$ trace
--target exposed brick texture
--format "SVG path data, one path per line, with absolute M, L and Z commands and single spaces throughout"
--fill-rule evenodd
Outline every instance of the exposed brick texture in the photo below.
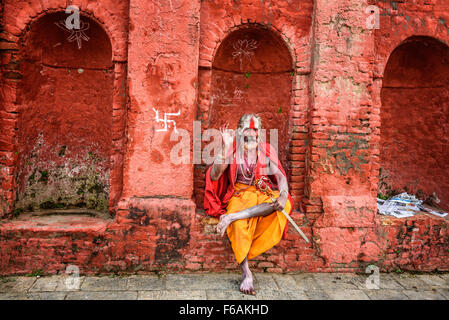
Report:
M 75 1 L 89 27 L 80 49 L 55 22 L 65 19 L 66 0 L 3 0 L 0 9 L 0 274 L 26 274 L 40 269 L 45 273 L 62 273 L 70 263 L 79 266 L 82 273 L 171 271 L 178 272 L 234 271 L 237 267 L 228 239 L 219 237 L 215 231 L 216 220 L 202 213 L 205 162 L 193 164 L 193 147 L 189 148 L 190 163 L 170 163 L 170 151 L 180 142 L 172 139 L 173 127 L 163 132 L 164 123 L 154 121 L 169 112 L 178 129 L 188 133 L 193 144 L 194 120 L 201 121 L 201 130 L 218 127 L 228 120 L 232 128 L 242 113 L 259 112 L 268 128 L 279 129 L 279 155 L 289 175 L 290 191 L 296 204 L 292 216 L 312 242 L 307 245 L 292 227 L 276 247 L 249 262 L 256 271 L 363 272 L 370 263 L 384 270 L 449 271 L 449 220 L 421 214 L 409 219 L 388 218 L 377 214 L 376 194 L 397 191 L 419 192 L 426 196 L 436 191 L 444 208 L 449 209 L 448 150 L 448 122 L 449 5 L 448 1 L 324 0 L 262 1 L 257 0 L 159 1 L 128 0 Z M 380 8 L 380 29 L 370 30 L 366 24 L 369 4 Z M 49 215 L 39 209 L 64 209 Z M 79 172 L 88 172 L 88 179 L 82 180 Z M 72 207 L 79 207 L 81 212 L 68 211 Z

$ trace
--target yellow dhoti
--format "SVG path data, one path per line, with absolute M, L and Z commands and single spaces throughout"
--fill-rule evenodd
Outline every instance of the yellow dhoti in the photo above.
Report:
M 282 237 L 287 221 L 287 219 L 282 212 L 277 211 L 267 216 L 261 216 L 238 220 L 230 224 L 227 229 L 227 234 L 231 242 L 231 245 L 238 264 L 242 263 L 246 256 L 251 259 L 263 253 L 279 243 Z M 238 212 L 262 203 L 272 203 L 271 198 L 262 193 L 254 186 L 250 186 L 240 183 L 236 183 L 234 194 L 228 203 L 226 215 Z M 291 210 L 291 204 L 288 199 L 284 210 L 289 214 Z M 279 191 L 274 191 L 274 198 L 279 197 Z

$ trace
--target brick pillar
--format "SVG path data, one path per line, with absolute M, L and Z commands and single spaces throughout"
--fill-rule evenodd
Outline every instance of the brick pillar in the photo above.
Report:
M 111 162 L 110 190 L 109 203 L 109 210 L 114 211 L 115 210 L 121 195 L 123 184 L 123 165 L 124 151 L 126 143 L 126 117 L 127 113 L 126 109 L 127 99 L 127 88 L 126 84 L 127 68 L 127 61 L 116 61 L 114 64 L 114 71 L 115 75 L 114 80 L 113 107 L 113 118 L 112 139 Z
M 0 66 L 1 70 L 0 85 L 0 186 L 0 218 L 5 216 L 11 212 L 16 195 L 14 173 L 14 167 L 17 157 L 15 150 L 15 131 L 17 120 L 16 92 L 18 83 L 22 75 L 19 70 L 18 53 L 18 46 L 17 44 L 18 38 L 3 30 L 3 23 L 0 32 Z
M 193 182 L 193 168 L 192 164 L 174 165 L 170 163 L 170 151 L 177 141 L 170 141 L 170 136 L 173 131 L 173 126 L 162 132 L 156 131 L 164 128 L 164 124 L 155 122 L 155 108 L 159 113 L 159 117 L 163 118 L 165 113 L 174 113 L 181 112 L 179 116 L 168 116 L 168 119 L 176 121 L 176 128 L 192 132 L 194 119 L 198 62 L 199 1 L 193 1 L 177 7 L 173 1 L 162 2 L 160 8 L 148 1 L 134 0 L 130 2 L 130 26 L 128 59 L 129 63 L 128 75 L 129 93 L 130 97 L 127 153 L 125 158 L 124 197 L 148 197 L 163 196 L 187 199 L 192 198 Z
M 312 93 L 311 98 L 311 128 L 309 181 L 308 192 L 309 200 L 313 203 L 322 205 L 322 213 L 314 224 L 314 237 L 319 248 L 319 255 L 323 257 L 328 267 L 344 269 L 359 266 L 361 261 L 375 262 L 381 250 L 375 243 L 374 228 L 376 214 L 376 186 L 371 176 L 378 173 L 372 168 L 377 165 L 371 156 L 372 146 L 370 139 L 377 134 L 378 114 L 375 119 L 371 116 L 372 101 L 371 97 L 373 49 L 373 31 L 366 29 L 366 24 L 368 1 L 357 1 L 317 0 L 315 10 L 312 77 L 311 78 Z
M 200 1 L 161 1 L 158 6 L 153 1 L 139 0 L 130 0 L 130 17 L 128 61 L 128 87 L 129 93 L 127 150 L 125 155 L 122 200 L 119 205 L 122 210 L 128 208 L 131 212 L 137 208 L 149 216 L 151 225 L 160 225 L 159 240 L 155 245 L 155 263 L 177 263 L 181 251 L 187 246 L 190 235 L 190 225 L 195 213 L 195 206 L 192 200 L 193 188 L 193 175 L 192 154 L 189 162 L 184 164 L 175 164 L 170 161 L 170 153 L 179 140 L 171 142 L 170 137 L 174 130 L 174 123 L 169 121 L 165 132 L 163 122 L 155 122 L 156 110 L 161 120 L 167 113 L 167 119 L 175 121 L 178 132 L 185 130 L 188 134 L 190 149 L 192 145 L 193 122 L 195 118 L 195 107 L 198 69 Z

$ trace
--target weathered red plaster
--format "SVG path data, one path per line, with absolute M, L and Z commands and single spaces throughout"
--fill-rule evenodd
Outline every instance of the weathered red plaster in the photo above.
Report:
M 193 120 L 201 120 L 202 129 L 217 127 L 227 120 L 233 128 L 242 112 L 260 112 L 267 127 L 280 129 L 280 157 L 289 171 L 290 191 L 297 205 L 292 216 L 312 241 L 307 245 L 292 227 L 279 245 L 249 263 L 255 271 L 278 272 L 304 271 L 321 272 L 364 272 L 367 265 L 374 264 L 382 270 L 449 271 L 449 237 L 447 220 L 420 214 L 410 219 L 396 219 L 377 214 L 376 197 L 385 180 L 393 189 L 422 190 L 426 195 L 435 191 L 447 208 L 448 191 L 447 166 L 447 45 L 449 38 L 449 5 L 443 0 L 392 1 L 320 0 L 270 1 L 249 0 L 204 1 L 80 0 L 78 4 L 84 17 L 92 22 L 91 38 L 76 55 L 76 43 L 67 43 L 57 27 L 50 28 L 52 18 L 65 16 L 66 0 L 5 0 L 0 5 L 0 51 L 2 76 L 0 80 L 0 241 L 0 274 L 26 274 L 40 269 L 47 273 L 62 273 L 70 263 L 79 266 L 82 273 L 171 271 L 190 272 L 237 270 L 228 239 L 219 237 L 214 230 L 217 220 L 205 216 L 201 210 L 204 165 L 170 163 L 170 150 L 178 141 L 171 141 L 172 128 L 162 132 L 163 123 L 155 121 L 155 108 L 161 117 L 166 113 L 181 113 L 173 117 L 178 129 L 193 133 Z M 48 136 L 39 163 L 61 165 L 89 151 L 85 143 L 95 142 L 109 172 L 109 208 L 112 216 L 63 210 L 48 216 L 17 212 L 26 169 L 39 130 Z M 259 46 L 249 62 L 233 55 L 235 42 L 255 38 Z M 366 30 L 366 6 L 377 4 L 381 11 L 379 30 Z M 391 172 L 388 179 L 379 174 L 381 168 Z M 63 157 L 57 156 L 65 144 L 67 152 Z M 82 83 L 71 84 L 70 79 L 84 79 Z
M 55 23 L 65 19 L 66 13 L 56 13 L 47 15 L 33 24 L 23 40 L 21 51 L 21 67 L 22 77 L 17 94 L 18 114 L 19 112 L 17 141 L 18 163 L 18 171 L 16 177 L 18 188 L 16 210 L 31 207 L 35 210 L 44 205 L 85 206 L 102 211 L 107 211 L 108 205 L 111 145 L 112 139 L 112 101 L 113 79 L 112 51 L 108 36 L 96 22 L 86 17 L 82 18 L 89 26 L 91 41 L 82 41 L 81 49 L 66 40 L 68 34 L 59 28 L 55 30 Z

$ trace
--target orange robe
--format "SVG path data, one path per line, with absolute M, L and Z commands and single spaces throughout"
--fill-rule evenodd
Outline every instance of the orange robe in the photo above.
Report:
M 251 259 L 263 253 L 279 243 L 283 235 L 287 223 L 287 219 L 282 212 L 277 211 L 267 216 L 261 216 L 238 220 L 230 224 L 227 229 L 227 234 L 231 242 L 231 245 L 238 264 L 241 264 L 245 258 Z M 229 201 L 227 207 L 226 214 L 230 214 L 235 213 L 262 203 L 272 203 L 271 198 L 262 193 L 254 186 L 250 186 L 237 182 L 235 185 L 235 192 Z M 291 210 L 291 203 L 288 199 L 284 210 L 290 214 Z M 275 198 L 279 197 L 279 191 L 273 190 Z M 239 191 L 246 188 L 246 190 Z

